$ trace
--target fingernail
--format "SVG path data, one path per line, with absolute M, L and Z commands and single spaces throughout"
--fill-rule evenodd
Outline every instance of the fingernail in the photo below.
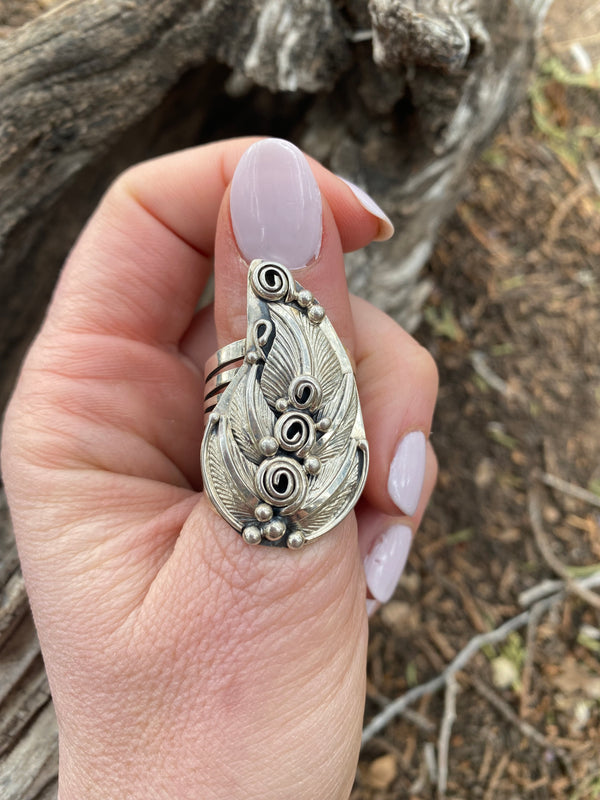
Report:
M 303 267 L 319 254 L 322 234 L 322 214 L 321 193 L 306 159 L 300 150 L 288 141 L 272 138 L 259 141 L 248 148 L 238 163 L 231 183 L 230 206 L 233 229 L 239 249 L 248 262 L 256 258 L 272 260 L 281 263 L 291 269 Z
M 368 617 L 371 617 L 375 612 L 378 606 L 378 602 L 370 598 L 366 598 L 366 609 Z
M 391 464 L 388 481 L 388 492 L 395 505 L 405 514 L 410 516 L 416 511 L 422 490 L 425 472 L 426 454 L 426 437 L 421 431 L 413 431 L 403 437 L 398 446 Z
M 373 598 L 380 603 L 385 603 L 391 598 L 404 569 L 409 553 L 412 540 L 412 534 L 410 528 L 404 525 L 394 525 L 380 535 L 363 561 L 367 585 Z
M 384 241 L 390 239 L 394 233 L 394 228 L 393 224 L 389 218 L 377 203 L 362 189 L 347 179 L 338 176 L 351 190 L 362 207 L 375 217 L 377 217 L 380 222 L 378 234 L 373 241 Z

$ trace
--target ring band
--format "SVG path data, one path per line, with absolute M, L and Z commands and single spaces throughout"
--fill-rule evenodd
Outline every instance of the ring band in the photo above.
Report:
M 324 310 L 311 293 L 295 281 L 286 267 L 275 262 L 254 260 L 248 270 L 247 337 L 224 346 L 206 362 L 204 409 L 207 417 L 201 455 L 204 488 L 215 510 L 249 543 L 297 549 L 335 527 L 354 507 L 363 489 L 368 469 L 368 450 L 356 384 L 350 360 Z
M 242 339 L 229 344 L 221 348 L 209 358 L 205 365 L 205 379 L 207 380 L 223 368 L 243 359 L 245 354 L 245 339 Z

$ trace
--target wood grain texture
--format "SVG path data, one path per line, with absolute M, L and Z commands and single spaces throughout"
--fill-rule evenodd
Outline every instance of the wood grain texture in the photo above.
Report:
M 416 0 L 347 0 L 342 4 L 326 0 L 147 0 L 69 0 L 0 41 L 0 294 L 4 305 L 0 317 L 0 407 L 4 406 L 22 354 L 41 318 L 64 257 L 90 211 L 116 172 L 133 162 L 170 149 L 225 136 L 260 132 L 288 136 L 335 170 L 372 192 L 402 230 L 402 238 L 348 257 L 350 287 L 396 315 L 409 330 L 415 327 L 430 286 L 420 278 L 440 223 L 449 214 L 463 188 L 465 170 L 520 94 L 532 56 L 534 35 L 548 2 Z
M 46 798 L 56 797 L 56 779 L 58 768 L 58 736 L 54 711 L 51 703 L 46 703 L 33 722 L 25 730 L 6 757 L 0 760 L 0 788 L 3 800 L 41 800 L 42 797 Z
M 57 788 L 56 780 L 58 764 L 58 734 L 46 676 L 35 629 L 28 605 L 7 510 L 5 493 L 0 488 L 0 779 L 0 797 L 5 800 L 55 800 Z
M 120 136 L 156 108 L 184 73 L 201 64 L 208 64 L 206 102 L 214 94 L 209 78 L 215 60 L 241 70 L 262 85 L 275 89 L 314 91 L 330 88 L 340 72 L 349 64 L 349 52 L 339 16 L 330 0 L 315 0 L 314 4 L 269 2 L 262 5 L 249 0 L 146 0 L 71 0 L 22 27 L 0 43 L 0 263 L 0 297 L 7 298 L 0 319 L 0 364 L 6 363 L 8 374 L 14 374 L 14 352 L 21 356 L 54 284 L 58 265 L 36 255 L 44 245 L 46 232 L 61 197 L 85 170 L 108 154 Z M 144 134 L 134 160 L 145 157 L 149 139 Z M 104 180 L 95 190 L 94 201 L 107 184 Z M 7 390 L 4 386 L 0 407 L 5 403 Z M 204 102 L 203 92 L 196 101 Z M 67 246 L 59 254 L 63 259 Z

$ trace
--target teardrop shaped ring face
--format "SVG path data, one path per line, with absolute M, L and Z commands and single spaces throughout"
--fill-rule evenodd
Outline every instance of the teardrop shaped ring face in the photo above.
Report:
M 216 511 L 249 543 L 297 549 L 335 527 L 354 507 L 364 487 L 368 466 L 368 452 L 357 389 L 350 360 L 325 312 L 309 291 L 296 283 L 287 269 L 278 263 L 255 260 L 249 265 L 246 339 L 223 347 L 207 362 L 205 410 L 208 415 L 201 452 L 204 488 Z

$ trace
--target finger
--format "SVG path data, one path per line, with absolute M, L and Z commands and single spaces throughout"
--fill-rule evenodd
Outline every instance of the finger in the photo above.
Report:
M 204 377 L 204 366 L 207 360 L 217 349 L 217 340 L 214 321 L 214 304 L 210 303 L 195 314 L 193 320 L 180 342 L 180 352 L 191 363 L 198 374 Z
M 403 573 L 414 537 L 431 497 L 437 478 L 438 468 L 437 459 L 430 443 L 428 442 L 425 475 L 423 489 L 417 510 L 411 518 L 386 515 L 367 503 L 362 503 L 357 513 L 359 528 L 359 546 L 364 565 L 367 588 L 367 609 L 371 614 L 377 606 L 390 600 Z
M 437 369 L 431 355 L 389 317 L 361 299 L 352 297 L 352 306 L 355 328 L 357 378 L 366 433 L 370 448 L 370 464 L 364 497 L 383 513 L 391 515 L 404 514 L 411 517 L 417 510 L 425 476 L 426 460 L 426 444 L 434 412 L 438 383 Z
M 255 258 L 275 261 L 289 268 L 296 280 L 313 293 L 324 308 L 344 345 L 352 352 L 354 331 L 350 312 L 341 241 L 335 219 L 327 201 L 323 199 L 318 185 L 304 155 L 290 143 L 274 139 L 259 141 L 248 149 L 240 161 L 224 203 L 220 218 L 221 235 L 217 237 L 215 256 L 215 319 L 218 339 L 221 346 L 244 336 L 246 329 L 246 304 L 248 264 Z
M 261 736 L 261 748 L 253 754 L 256 765 L 265 768 L 275 743 L 295 742 L 293 752 L 283 752 L 282 760 L 287 770 L 310 763 L 310 746 L 303 732 L 320 723 L 323 713 L 330 720 L 331 746 L 343 774 L 354 769 L 360 733 L 366 649 L 365 590 L 354 515 L 350 514 L 337 528 L 299 552 L 291 553 L 285 548 L 250 547 L 214 512 L 204 496 L 183 528 L 174 551 L 152 587 L 140 614 L 150 619 L 158 601 L 168 619 L 195 619 L 188 643 L 193 653 L 194 681 L 207 674 L 207 660 L 211 674 L 225 676 L 226 685 L 233 688 L 239 706 L 253 710 L 246 729 L 250 741 Z M 275 258 L 287 265 L 298 280 L 318 296 L 339 333 L 351 344 L 353 330 L 343 268 L 342 247 L 335 220 L 326 200 L 321 201 L 317 185 L 298 151 L 278 143 L 260 143 L 257 153 L 268 156 L 267 164 L 254 164 L 252 183 L 243 172 L 257 150 L 252 151 L 245 165 L 241 160 L 230 193 L 226 193 L 219 218 L 215 254 L 215 315 L 219 345 L 242 337 L 246 331 L 246 298 L 248 263 L 253 257 Z M 251 251 L 254 224 L 264 235 L 260 242 L 262 249 Z M 269 208 L 264 196 L 267 188 L 278 202 Z M 165 592 L 165 587 L 177 585 L 177 592 Z M 268 669 L 268 680 L 256 679 Z M 322 766 L 316 763 L 314 776 L 318 776 Z M 269 719 L 279 719 L 275 731 Z M 243 208 L 236 205 L 236 192 Z M 280 207 L 287 203 L 287 215 Z
M 165 712 L 166 717 L 179 696 L 186 699 L 186 718 L 190 724 L 190 746 L 202 741 L 207 763 L 224 758 L 229 769 L 247 789 L 254 775 L 270 775 L 268 790 L 263 784 L 250 791 L 250 796 L 281 798 L 281 787 L 289 784 L 291 774 L 304 785 L 306 797 L 348 797 L 358 757 L 364 703 L 367 636 L 364 581 L 352 517 L 330 534 L 298 552 L 261 547 L 250 548 L 210 509 L 204 497 L 186 522 L 171 557 L 151 587 L 141 607 L 131 618 L 131 629 L 148 633 L 132 637 L 139 661 L 154 663 L 159 670 L 168 657 L 176 659 L 168 674 L 185 671 L 184 679 L 178 681 Z M 327 729 L 326 753 L 316 755 L 314 745 L 315 732 Z M 331 762 L 336 764 L 335 777 L 331 773 Z
M 423 488 L 417 509 L 411 517 L 397 514 L 389 515 L 382 512 L 363 498 L 357 509 L 357 516 L 359 524 L 359 548 L 363 560 L 372 549 L 378 538 L 392 525 L 399 524 L 409 526 L 414 535 L 418 529 L 425 513 L 436 485 L 438 473 L 438 460 L 432 445 L 428 441 L 426 451 L 426 464 Z
M 159 158 L 134 167 L 122 175 L 109 190 L 71 255 L 61 278 L 52 311 L 55 318 L 66 319 L 80 330 L 116 333 L 145 341 L 168 343 L 177 341 L 188 326 L 199 295 L 211 271 L 216 222 L 223 195 L 239 159 L 251 140 L 239 139 L 215 143 Z M 333 207 L 346 249 L 357 249 L 373 239 L 391 235 L 392 228 L 382 212 L 378 213 L 338 178 L 313 161 L 312 166 Z
M 215 349 L 207 314 L 186 334 L 200 294 L 211 270 L 215 225 L 223 193 L 247 141 L 232 140 L 175 154 L 132 168 L 112 186 L 72 252 L 59 283 L 42 339 L 48 346 L 31 358 L 29 364 L 65 377 L 62 388 L 54 379 L 55 409 L 67 406 L 86 421 L 81 435 L 70 437 L 64 458 L 140 476 L 167 480 L 183 485 L 199 486 L 200 478 L 196 448 L 202 435 L 201 372 L 190 376 L 183 367 L 203 361 Z M 351 246 L 359 246 L 380 233 L 381 220 L 337 178 L 315 163 L 314 168 L 334 204 L 339 223 Z M 121 358 L 123 337 L 144 344 L 167 346 L 169 350 L 160 354 L 138 347 L 130 348 L 131 358 Z M 171 348 L 183 337 L 187 364 L 178 363 Z M 106 433 L 107 426 L 119 431 L 120 447 Z M 140 448 L 149 450 L 149 457 L 142 461 L 138 456 Z M 105 335 L 100 347 L 93 336 Z M 110 454 L 126 452 L 115 461 Z M 161 453 L 169 460 L 157 463 Z M 73 380 L 79 381 L 74 393 Z
M 200 484 L 198 452 L 203 429 L 202 382 L 199 371 L 190 371 L 192 333 L 185 341 L 183 361 L 174 345 L 184 336 L 211 267 L 215 224 L 224 189 L 247 142 L 233 140 L 195 149 L 137 166 L 117 180 L 84 230 L 65 267 L 40 337 L 30 353 L 17 395 L 21 433 L 4 437 L 19 452 L 36 454 L 37 463 L 70 468 L 83 466 L 195 488 Z M 356 245 L 369 241 L 379 230 L 380 220 L 356 201 L 344 183 L 323 169 L 314 167 L 325 184 L 341 226 Z M 201 356 L 215 343 L 202 339 Z
M 216 222 L 224 192 L 231 181 L 238 163 L 243 155 L 253 143 L 260 141 L 259 137 L 245 137 L 201 146 L 151 160 L 130 170 L 124 177 L 131 193 L 148 212 L 196 249 L 209 257 L 213 257 Z M 323 195 L 332 209 L 344 251 L 348 252 L 363 247 L 371 241 L 389 238 L 393 232 L 393 227 L 384 212 L 359 188 L 337 177 L 312 158 L 306 157 Z M 200 168 L 200 160 L 206 160 L 214 166 L 208 181 L 206 171 Z M 202 217 L 196 212 L 200 205 L 205 209 Z

